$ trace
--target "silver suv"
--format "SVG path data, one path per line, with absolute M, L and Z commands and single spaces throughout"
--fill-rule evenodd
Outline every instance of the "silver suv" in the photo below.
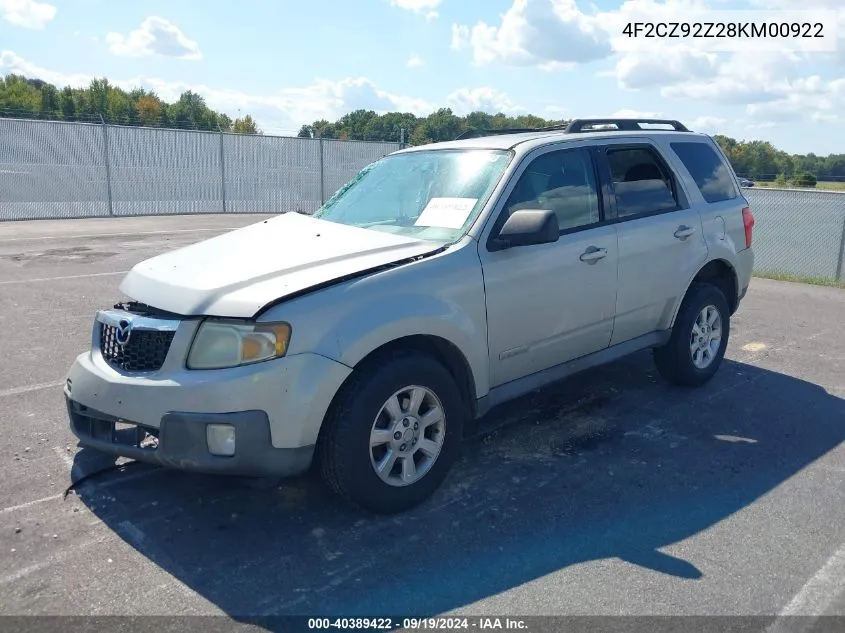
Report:
M 290 212 L 141 262 L 128 273 L 119 287 L 128 300 L 96 314 L 91 345 L 71 366 L 65 389 L 71 428 L 82 445 L 143 461 L 202 472 L 265 476 L 293 476 L 316 464 L 331 487 L 349 501 L 376 513 L 396 513 L 421 502 L 440 486 L 459 453 L 464 422 L 503 402 L 579 371 L 651 347 L 658 371 L 670 384 L 702 386 L 718 369 L 728 341 L 731 318 L 748 288 L 753 264 L 751 213 L 729 162 L 710 137 L 690 132 L 677 121 L 579 120 L 564 127 L 491 133 L 398 151 L 364 168 L 312 216 Z

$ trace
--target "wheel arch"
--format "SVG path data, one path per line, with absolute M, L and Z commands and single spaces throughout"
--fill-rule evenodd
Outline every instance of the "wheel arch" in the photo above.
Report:
M 477 403 L 476 381 L 469 360 L 456 344 L 440 336 L 429 334 L 414 334 L 400 337 L 384 343 L 367 352 L 352 368 L 353 370 L 333 396 L 333 402 L 350 381 L 355 380 L 360 373 L 369 367 L 379 364 L 404 353 L 422 353 L 430 356 L 442 364 L 455 381 L 464 402 L 465 414 L 470 418 L 475 415 Z
M 724 294 L 728 302 L 731 317 L 739 307 L 739 299 L 738 276 L 735 268 L 728 260 L 721 258 L 709 260 L 700 268 L 690 281 L 676 306 L 672 319 L 673 326 L 682 305 L 694 284 L 703 282 L 710 283 L 718 287 Z

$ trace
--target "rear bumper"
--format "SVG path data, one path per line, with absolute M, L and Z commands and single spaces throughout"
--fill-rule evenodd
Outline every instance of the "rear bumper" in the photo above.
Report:
M 738 295 L 737 306 L 743 300 L 747 293 L 751 280 L 753 272 L 755 258 L 753 248 L 747 248 L 737 253 L 738 266 L 737 269 Z
M 201 473 L 252 476 L 274 476 L 285 477 L 301 474 L 310 467 L 315 446 L 306 446 L 295 448 L 277 448 L 272 445 L 269 419 L 265 412 L 256 410 L 233 413 L 205 413 L 171 412 L 162 416 L 158 428 L 127 422 L 114 416 L 86 407 L 66 397 L 70 428 L 81 444 L 115 456 L 121 456 L 152 464 Z M 212 455 L 208 450 L 206 436 L 207 424 L 229 424 L 235 428 L 235 454 L 231 456 Z

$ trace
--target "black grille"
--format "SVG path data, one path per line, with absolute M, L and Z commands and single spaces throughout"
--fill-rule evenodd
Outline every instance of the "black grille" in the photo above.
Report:
M 124 371 L 154 371 L 160 369 L 164 362 L 175 332 L 168 331 L 132 330 L 128 342 L 122 346 L 118 344 L 116 336 L 116 327 L 101 323 L 101 352 L 104 358 L 111 366 Z

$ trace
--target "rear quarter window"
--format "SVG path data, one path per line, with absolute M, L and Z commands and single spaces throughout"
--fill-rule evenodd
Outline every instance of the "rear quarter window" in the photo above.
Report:
M 701 142 L 677 142 L 670 145 L 686 167 L 699 189 L 706 202 L 714 203 L 738 198 L 739 194 L 728 166 L 715 150 L 709 144 Z

